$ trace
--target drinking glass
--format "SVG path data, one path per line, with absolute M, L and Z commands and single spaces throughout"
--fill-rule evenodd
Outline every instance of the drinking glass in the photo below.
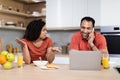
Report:
M 23 55 L 22 54 L 18 54 L 17 59 L 17 66 L 19 67 L 23 67 Z
M 108 67 L 109 69 L 109 54 L 103 54 L 102 60 L 102 64 L 103 68 L 107 69 Z

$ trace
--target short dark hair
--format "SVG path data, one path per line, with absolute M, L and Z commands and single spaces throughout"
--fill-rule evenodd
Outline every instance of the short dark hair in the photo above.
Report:
M 23 38 L 25 38 L 30 41 L 34 41 L 38 39 L 41 33 L 42 28 L 43 28 L 46 23 L 40 19 L 41 20 L 34 20 L 29 23 L 26 29 L 25 34 Z
M 94 28 L 95 24 L 95 20 L 91 17 L 85 16 L 87 17 L 83 17 L 81 20 L 81 23 L 79 24 L 81 24 L 83 20 L 90 21 L 92 22 Z

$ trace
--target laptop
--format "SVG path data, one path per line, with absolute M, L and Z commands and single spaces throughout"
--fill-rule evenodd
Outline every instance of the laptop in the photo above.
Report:
M 102 53 L 99 51 L 82 51 L 74 50 L 70 50 L 69 52 L 70 62 L 69 66 L 71 70 L 101 70 L 101 65 Z

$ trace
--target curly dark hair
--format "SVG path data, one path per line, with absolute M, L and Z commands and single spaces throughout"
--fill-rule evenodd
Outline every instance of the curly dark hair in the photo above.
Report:
M 34 41 L 38 39 L 41 33 L 42 28 L 43 28 L 46 23 L 40 19 L 41 20 L 34 20 L 29 23 L 27 27 L 23 38 L 25 38 L 30 41 Z

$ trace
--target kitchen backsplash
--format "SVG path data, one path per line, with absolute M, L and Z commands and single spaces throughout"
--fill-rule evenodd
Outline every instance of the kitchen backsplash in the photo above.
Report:
M 4 49 L 6 50 L 7 45 L 10 44 L 11 44 L 15 47 L 19 47 L 20 49 L 20 47 L 15 41 L 16 38 L 22 38 L 24 31 L 20 30 L 16 30 L 18 31 L 14 30 L 4 29 L 0 29 L 0 39 L 1 37 L 4 41 Z
M 14 30 L 4 29 L 0 29 L 0 38 L 3 38 L 4 42 L 4 49 L 6 49 L 6 45 L 9 44 L 13 44 L 14 47 L 19 47 L 20 49 L 20 47 L 15 41 L 16 38 L 22 38 L 24 34 L 24 31 L 22 30 L 16 30 L 18 31 Z M 65 45 L 70 42 L 71 36 L 74 32 L 77 32 L 75 31 L 68 31 L 64 30 L 62 31 L 48 31 L 48 36 L 51 37 L 53 41 L 55 46 L 62 47 L 60 46 Z
M 54 43 L 54 46 L 56 46 L 60 47 L 65 45 L 69 45 L 71 38 L 72 34 L 78 31 L 79 31 L 79 29 L 77 30 L 56 30 L 58 31 L 52 30 L 48 31 L 48 36 L 51 37 Z M 4 29 L 0 29 L 0 38 L 3 38 L 4 42 L 4 49 L 6 49 L 6 45 L 8 44 L 12 44 L 14 46 L 12 47 L 17 47 L 21 48 L 18 43 L 15 42 L 15 39 L 18 38 L 22 38 L 24 34 L 24 30 L 18 30 Z

